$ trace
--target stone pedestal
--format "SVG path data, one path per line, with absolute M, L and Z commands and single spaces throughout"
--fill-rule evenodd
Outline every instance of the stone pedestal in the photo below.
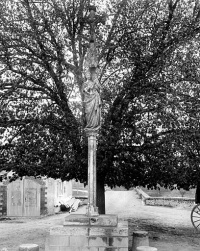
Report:
M 50 235 L 46 243 L 45 251 L 128 251 L 128 222 L 124 221 L 118 222 L 117 215 L 101 215 L 94 217 L 90 217 L 86 215 L 78 215 L 74 214 L 66 218 L 63 226 L 55 226 L 50 228 Z
M 132 251 L 136 251 L 137 249 L 137 247 L 142 246 L 149 246 L 149 241 L 148 232 L 144 231 L 134 231 L 132 235 L 133 236 L 132 247 Z

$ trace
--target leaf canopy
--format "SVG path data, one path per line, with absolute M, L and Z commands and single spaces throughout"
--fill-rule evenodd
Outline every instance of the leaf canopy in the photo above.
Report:
M 148 185 L 152 187 L 158 184 L 165 186 L 177 186 L 187 188 L 196 184 L 199 176 L 199 57 L 200 7 L 197 1 L 176 0 L 162 1 L 130 0 L 114 1 L 110 0 L 101 5 L 102 0 L 97 3 L 97 11 L 100 16 L 108 16 L 105 25 L 98 23 L 96 32 L 99 61 L 99 78 L 102 88 L 101 92 L 102 102 L 102 124 L 98 137 L 97 160 L 98 178 L 111 187 L 123 185 L 128 188 L 138 185 Z M 81 89 L 84 82 L 84 59 L 87 51 L 89 34 L 88 15 L 89 0 L 14 0 L 3 0 L 0 4 L 0 100 L 1 111 L 0 122 L 1 136 L 0 147 L 2 168 L 13 169 L 20 175 L 45 175 L 69 180 L 74 178 L 86 183 L 87 177 L 87 142 L 84 132 L 84 116 L 82 110 L 82 96 Z

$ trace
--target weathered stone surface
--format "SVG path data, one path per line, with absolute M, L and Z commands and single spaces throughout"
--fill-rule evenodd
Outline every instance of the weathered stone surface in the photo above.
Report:
M 98 247 L 83 247 L 85 248 L 81 248 L 80 251 L 99 251 Z
M 80 251 L 83 250 L 78 247 L 72 247 L 64 246 L 60 246 L 58 250 L 56 248 L 55 251 Z M 53 249 L 49 251 L 54 251 L 54 249 Z
M 81 247 L 88 246 L 88 237 L 86 236 L 70 236 L 70 245 L 68 246 L 75 247 L 73 246 L 77 247 Z
M 45 251 L 128 251 L 128 222 L 120 221 L 116 226 L 112 226 L 112 224 L 115 224 L 117 217 L 111 216 L 110 222 L 108 219 L 109 215 L 98 217 L 97 218 L 101 224 L 107 224 L 104 226 L 86 224 L 92 217 L 84 217 L 73 215 L 66 222 L 71 225 L 57 226 L 51 227 L 50 231 L 50 235 L 46 244 Z M 84 225 L 76 225 L 79 223 Z
M 118 222 L 118 217 L 115 215 L 110 214 L 106 215 L 100 215 L 97 217 L 97 221 L 93 221 L 93 218 L 90 218 L 90 223 L 91 225 L 102 226 L 117 226 Z
M 54 245 L 65 246 L 69 246 L 70 241 L 69 243 L 70 236 L 69 238 L 69 236 L 61 235 L 52 235 L 50 239 L 49 237 L 49 244 L 50 246 Z
M 48 246 L 50 247 L 46 250 L 51 251 L 60 251 L 60 250 L 59 246 Z
M 112 247 L 108 247 L 104 248 L 100 247 L 99 250 L 100 251 L 119 251 L 119 249 L 115 247 L 116 248 Z M 128 251 L 127 249 L 126 251 Z
M 126 228 L 107 227 L 95 227 L 95 226 L 90 228 L 90 236 L 128 236 L 128 229 Z
M 116 227 L 121 228 L 128 228 L 128 221 L 119 221 L 118 224 L 118 226 Z
M 62 246 L 64 247 L 59 247 L 59 251 L 80 251 L 80 248 L 74 247 L 70 247 Z
M 100 237 L 92 236 L 94 237 L 89 237 L 88 242 L 88 246 L 91 247 L 104 247 L 108 246 L 108 245 L 107 241 L 108 243 L 107 237 Z
M 72 214 L 65 218 L 64 226 L 75 225 L 79 225 L 79 226 L 83 225 L 87 225 L 104 226 L 117 226 L 118 222 L 118 217 L 115 215 L 110 214 L 106 215 L 104 215 L 92 216 L 92 217 L 85 215 Z
M 88 191 L 88 203 L 87 214 L 90 215 L 95 214 L 93 215 L 98 215 L 98 210 L 96 211 L 96 170 L 96 132 L 92 131 L 88 136 Z
M 88 236 L 89 232 L 89 228 L 84 226 L 55 226 L 50 228 L 50 235 L 61 235 L 74 236 L 72 235 L 79 236 Z
M 127 247 L 128 249 L 128 237 L 109 237 L 109 241 L 108 242 L 109 246 L 118 247 Z

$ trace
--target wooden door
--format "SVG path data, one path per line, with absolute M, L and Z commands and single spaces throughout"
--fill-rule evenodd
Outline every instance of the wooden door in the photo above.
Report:
M 9 183 L 7 187 L 7 216 L 23 216 L 23 181 L 21 180 L 16 180 L 16 181 Z
M 23 216 L 40 216 L 40 186 L 41 188 L 40 184 L 39 184 L 33 180 L 28 179 L 24 179 L 24 205 Z
M 17 180 L 8 184 L 7 189 L 7 216 L 40 216 L 40 191 L 41 185 L 35 181 L 27 178 L 22 180 Z

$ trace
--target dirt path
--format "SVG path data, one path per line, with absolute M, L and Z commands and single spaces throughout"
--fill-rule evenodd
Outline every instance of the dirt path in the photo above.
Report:
M 150 245 L 158 248 L 158 251 L 200 251 L 200 233 L 196 233 L 193 228 L 190 221 L 190 211 L 185 209 L 177 208 L 171 208 L 148 206 L 143 206 L 135 191 L 106 191 L 106 205 L 107 213 L 118 214 L 119 218 L 128 219 L 130 228 L 130 234 L 137 229 L 149 231 L 150 241 Z M 15 251 L 20 244 L 25 243 L 35 243 L 40 245 L 40 251 L 44 251 L 45 240 L 48 235 L 50 227 L 54 225 L 62 224 L 68 213 L 64 213 L 35 219 L 27 219 L 23 218 L 8 220 L 0 220 L 0 251 L 3 247 L 7 247 L 9 251 Z M 85 213 L 85 207 L 80 207 L 76 213 Z M 130 239 L 130 245 L 131 243 L 131 237 Z
M 58 214 L 53 216 L 49 216 L 41 218 L 27 219 L 23 218 L 8 220 L 0 221 L 0 250 L 4 247 L 8 248 L 9 251 L 16 251 L 16 249 L 20 244 L 27 243 L 33 243 L 37 244 L 41 247 L 41 251 L 45 250 L 44 249 L 44 243 L 47 235 L 51 226 L 56 225 L 62 224 L 65 216 L 69 214 L 67 213 L 65 214 Z
M 136 229 L 148 231 L 150 238 L 150 245 L 158 248 L 158 251 L 200 251 L 200 233 L 196 233 L 191 223 L 190 218 L 190 214 L 191 210 L 187 209 L 179 208 L 173 208 L 153 206 L 146 206 L 142 205 L 141 201 L 135 191 L 123 191 L 115 192 L 109 191 L 106 193 L 107 205 L 107 213 L 113 213 L 118 214 L 119 218 L 124 218 L 129 220 L 129 232 L 130 230 L 129 236 Z

